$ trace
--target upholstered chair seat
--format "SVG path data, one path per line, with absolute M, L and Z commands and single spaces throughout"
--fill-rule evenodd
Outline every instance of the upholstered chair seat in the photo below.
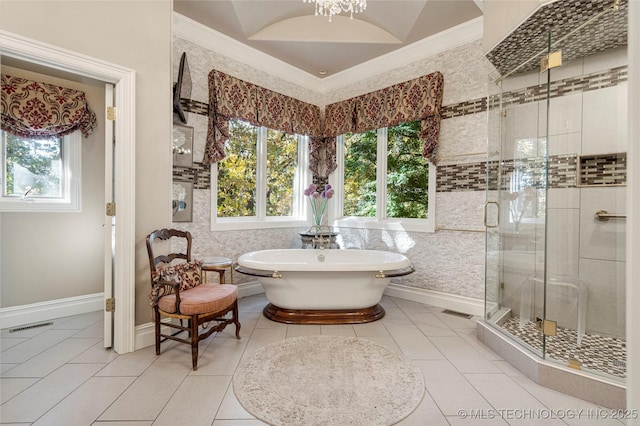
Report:
M 236 301 L 238 293 L 237 286 L 230 284 L 224 284 L 211 283 L 200 285 L 180 292 L 180 313 L 187 315 L 197 315 L 220 311 L 231 305 Z M 176 294 L 172 294 L 161 297 L 158 301 L 158 308 L 165 313 L 176 313 Z

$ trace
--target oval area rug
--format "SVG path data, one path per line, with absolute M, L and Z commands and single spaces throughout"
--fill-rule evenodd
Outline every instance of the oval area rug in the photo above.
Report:
M 243 407 L 258 419 L 273 425 L 392 425 L 409 415 L 424 397 L 425 385 L 421 371 L 401 355 L 390 351 L 380 344 L 366 339 L 340 336 L 302 336 L 288 339 L 262 347 L 240 364 L 233 378 L 234 393 Z

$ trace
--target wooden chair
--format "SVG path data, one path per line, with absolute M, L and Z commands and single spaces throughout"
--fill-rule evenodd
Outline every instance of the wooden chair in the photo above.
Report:
M 241 325 L 238 319 L 237 286 L 229 284 L 202 283 L 201 261 L 192 261 L 191 256 L 192 235 L 188 232 L 172 229 L 161 229 L 153 232 L 147 236 L 146 242 L 150 266 L 152 289 L 150 300 L 154 312 L 156 354 L 160 355 L 160 344 L 168 339 L 191 345 L 193 371 L 197 370 L 198 350 L 199 341 L 205 339 L 215 332 L 222 331 L 228 324 L 235 324 L 236 338 L 240 338 L 239 332 Z M 170 246 L 184 247 L 184 251 L 174 252 L 164 255 L 154 254 L 154 244 L 158 240 L 167 241 Z M 171 334 L 164 334 L 161 327 L 168 327 L 179 330 Z M 189 340 L 177 336 L 184 332 L 189 333 Z M 160 322 L 163 317 L 171 318 L 172 322 Z M 187 320 L 187 326 L 183 326 L 183 320 Z M 200 333 L 200 326 L 204 324 L 203 329 Z M 226 316 L 231 311 L 231 317 Z M 179 326 L 174 320 L 179 320 Z

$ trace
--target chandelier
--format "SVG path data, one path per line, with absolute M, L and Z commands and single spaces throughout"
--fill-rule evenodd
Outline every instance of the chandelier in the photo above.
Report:
M 353 19 L 353 13 L 363 12 L 366 8 L 366 0 L 304 0 L 304 2 L 315 2 L 316 6 L 315 15 L 323 15 L 329 17 L 329 22 L 331 22 L 333 15 L 339 14 L 342 12 L 346 12 L 350 13 L 350 19 Z

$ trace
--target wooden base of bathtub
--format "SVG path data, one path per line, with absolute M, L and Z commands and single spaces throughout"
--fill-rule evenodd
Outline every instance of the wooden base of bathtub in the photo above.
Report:
M 263 310 L 264 316 L 269 319 L 278 322 L 290 324 L 355 324 L 372 322 L 382 318 L 385 314 L 384 309 L 378 304 L 368 308 L 352 310 L 296 310 L 284 309 L 270 303 Z

